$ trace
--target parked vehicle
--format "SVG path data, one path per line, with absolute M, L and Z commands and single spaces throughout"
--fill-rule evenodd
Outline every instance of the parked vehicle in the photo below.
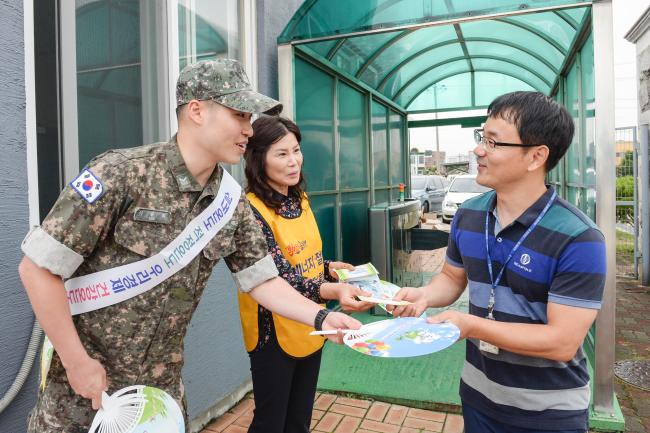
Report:
M 471 198 L 491 190 L 490 188 L 480 185 L 476 181 L 476 175 L 461 175 L 454 178 L 449 187 L 442 204 L 442 220 L 446 223 L 450 223 L 456 212 L 463 202 Z
M 437 175 L 420 175 L 411 177 L 411 193 L 412 197 L 420 200 L 421 204 L 422 213 L 435 212 L 440 212 L 442 208 L 442 202 L 444 198 L 447 182 L 444 177 Z

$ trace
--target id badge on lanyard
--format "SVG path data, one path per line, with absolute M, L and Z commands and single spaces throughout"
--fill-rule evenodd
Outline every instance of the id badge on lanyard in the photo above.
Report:
M 486 319 L 495 320 L 493 313 L 495 304 L 495 290 L 498 285 L 509 262 L 515 253 L 525 240 L 536 227 L 547 212 L 557 196 L 557 192 L 555 190 L 551 197 L 535 220 L 513 247 L 503 264 L 495 280 L 493 269 L 489 246 L 489 218 L 490 210 L 486 211 L 485 224 L 485 235 L 486 257 L 491 284 L 490 298 L 488 302 Z M 479 349 L 485 352 L 495 354 L 499 354 L 499 348 L 492 344 L 479 339 Z

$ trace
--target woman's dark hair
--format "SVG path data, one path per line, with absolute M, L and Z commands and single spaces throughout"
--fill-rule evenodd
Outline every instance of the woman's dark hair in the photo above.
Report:
M 281 206 L 281 202 L 277 199 L 273 189 L 269 186 L 265 168 L 266 155 L 270 147 L 291 132 L 300 144 L 301 134 L 297 125 L 289 119 L 277 116 L 261 115 L 252 125 L 254 133 L 248 142 L 245 154 L 245 173 L 247 181 L 246 192 L 252 192 L 263 201 L 265 205 L 273 209 L 277 212 Z M 305 183 L 301 169 L 299 182 L 295 185 L 288 188 L 289 197 L 294 197 L 301 201 L 304 195 Z
M 519 136 L 523 143 L 527 143 L 548 146 L 549 154 L 545 166 L 546 173 L 552 170 L 564 155 L 572 141 L 574 133 L 574 122 L 566 108 L 553 99 L 539 92 L 519 91 L 502 95 L 494 100 L 489 106 L 487 110 L 488 117 L 501 118 L 516 126 Z

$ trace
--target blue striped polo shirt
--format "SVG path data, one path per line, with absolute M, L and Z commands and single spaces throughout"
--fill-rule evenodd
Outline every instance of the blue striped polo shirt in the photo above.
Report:
M 564 200 L 557 198 L 541 220 L 512 257 L 495 292 L 494 316 L 497 321 L 518 323 L 547 324 L 547 302 L 589 309 L 600 309 L 606 273 L 606 251 L 603 235 L 588 217 Z M 501 349 L 497 355 L 480 351 L 478 340 L 468 339 L 465 362 L 461 378 L 460 395 L 464 403 L 501 422 L 519 427 L 549 430 L 587 429 L 590 392 L 586 357 L 581 347 L 569 363 L 515 354 Z M 491 255 L 495 279 L 513 247 L 541 212 L 553 194 L 553 189 L 549 188 L 544 195 L 511 224 L 494 234 L 496 219 L 493 213 L 497 196 L 493 190 L 465 202 L 458 211 L 452 223 L 446 259 L 450 265 L 464 268 L 468 279 L 470 314 L 486 318 L 491 285 L 486 258 L 485 233 L 485 212 L 490 212 L 488 231 Z

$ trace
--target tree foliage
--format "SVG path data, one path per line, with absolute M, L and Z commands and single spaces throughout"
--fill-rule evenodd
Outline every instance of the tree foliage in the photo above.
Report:
M 630 201 L 634 199 L 634 180 L 633 176 L 623 176 L 621 177 L 617 177 L 616 182 L 616 195 L 618 200 Z
M 433 175 L 438 174 L 437 168 L 434 166 L 430 166 L 432 167 L 425 167 L 423 171 L 423 174 L 426 175 Z
M 628 150 L 624 155 L 620 162 L 616 165 L 616 176 L 618 177 L 629 176 L 633 174 L 634 161 L 633 152 Z

